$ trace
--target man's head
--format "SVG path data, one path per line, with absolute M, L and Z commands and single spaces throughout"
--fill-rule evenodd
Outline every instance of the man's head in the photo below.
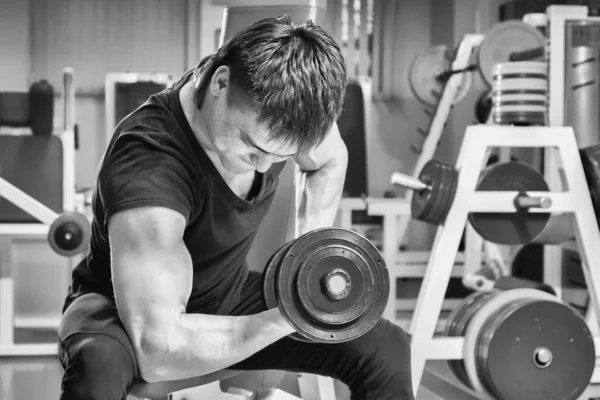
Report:
M 293 24 L 288 16 L 261 20 L 231 37 L 219 50 L 198 66 L 195 76 L 195 101 L 203 116 L 202 123 L 224 167 L 231 172 L 242 173 L 254 170 L 265 172 L 273 162 L 279 162 L 292 155 L 306 152 L 320 144 L 340 113 L 347 83 L 345 64 L 338 45 L 327 33 L 311 22 L 299 25 Z

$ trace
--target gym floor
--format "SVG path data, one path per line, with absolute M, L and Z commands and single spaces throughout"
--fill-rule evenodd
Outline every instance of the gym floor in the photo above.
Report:
M 46 357 L 4 357 L 0 358 L 0 400 L 27 400 L 50 399 L 58 399 L 60 395 L 60 384 L 62 373 L 62 368 L 56 356 L 50 356 Z M 40 342 L 50 342 L 56 338 L 56 333 L 38 333 L 34 336 L 16 329 L 15 334 L 15 341 Z

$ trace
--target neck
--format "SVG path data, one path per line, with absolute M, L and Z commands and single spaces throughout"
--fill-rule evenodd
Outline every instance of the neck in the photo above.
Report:
M 214 146 L 206 129 L 205 116 L 209 108 L 205 100 L 199 110 L 197 107 L 194 100 L 194 89 L 193 82 L 190 81 L 182 87 L 179 93 L 179 99 L 186 119 L 192 131 L 203 149 L 207 152 L 214 152 Z

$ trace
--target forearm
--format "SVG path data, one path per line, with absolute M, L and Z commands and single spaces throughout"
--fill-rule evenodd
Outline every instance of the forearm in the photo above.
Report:
M 344 152 L 341 156 L 317 170 L 306 173 L 305 187 L 303 191 L 301 205 L 299 209 L 298 216 L 299 234 L 301 235 L 315 229 L 333 226 L 336 218 L 343 191 L 347 166 L 347 154 Z
M 140 367 L 148 367 L 145 379 L 155 381 L 186 379 L 191 377 L 200 376 L 226 368 L 247 358 L 278 340 L 294 332 L 290 325 L 285 322 L 279 311 L 276 309 L 249 316 L 219 316 L 199 314 L 181 314 L 168 330 L 164 332 L 163 337 L 154 338 L 156 343 L 163 343 L 154 349 L 144 353 L 149 355 L 140 361 L 147 364 Z M 146 342 L 154 342 L 152 338 Z

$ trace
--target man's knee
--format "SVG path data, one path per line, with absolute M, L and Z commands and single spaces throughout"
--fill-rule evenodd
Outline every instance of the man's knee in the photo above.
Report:
M 370 380 L 376 381 L 382 384 L 391 380 L 407 388 L 410 386 L 411 376 L 411 352 L 410 339 L 406 332 L 396 325 L 387 321 L 382 321 L 386 324 L 389 324 L 378 344 L 377 350 L 371 356 L 366 370 Z
M 118 400 L 125 399 L 128 391 L 135 378 L 135 368 L 130 355 L 125 349 L 122 344 L 109 336 L 98 334 L 74 334 L 62 343 L 61 354 L 61 361 L 65 370 L 62 383 L 62 391 L 61 400 L 69 400 L 73 399 L 84 400 Z
M 396 354 L 400 353 L 402 357 L 410 358 L 410 338 L 408 334 L 401 328 L 395 324 L 391 323 L 384 342 L 387 346 L 391 346 L 395 350 Z

